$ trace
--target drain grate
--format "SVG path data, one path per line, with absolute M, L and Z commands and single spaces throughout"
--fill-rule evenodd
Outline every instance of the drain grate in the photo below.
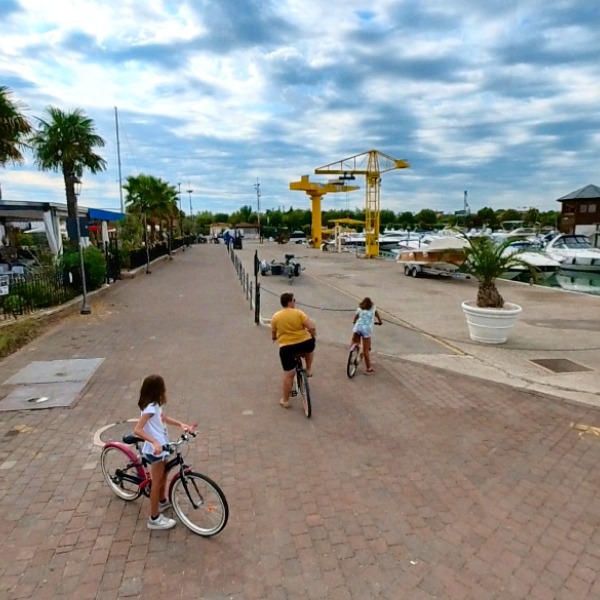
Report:
M 530 361 L 538 365 L 556 373 L 566 373 L 587 371 L 591 371 L 592 369 L 567 359 L 533 359 Z

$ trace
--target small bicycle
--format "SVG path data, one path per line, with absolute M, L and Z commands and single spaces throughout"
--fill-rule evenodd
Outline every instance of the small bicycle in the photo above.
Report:
M 350 379 L 353 378 L 357 371 L 359 366 L 362 361 L 364 357 L 363 349 L 362 347 L 363 343 L 363 339 L 362 335 L 359 335 L 359 342 L 351 345 L 349 350 L 347 362 L 347 370 L 346 368 L 347 375 Z M 375 322 L 375 325 L 381 325 L 382 323 Z
M 190 432 L 183 435 L 176 441 L 163 446 L 164 450 L 176 455 L 165 464 L 166 472 L 177 469 L 168 486 L 168 498 L 177 516 L 184 525 L 194 533 L 204 537 L 211 537 L 222 531 L 228 520 L 229 510 L 225 496 L 217 484 L 207 476 L 194 471 L 186 464 L 181 452 L 181 446 L 189 442 L 191 438 L 195 438 L 198 433 Z M 126 501 L 134 501 L 142 495 L 150 496 L 151 480 L 147 462 L 140 450 L 140 444 L 144 441 L 132 434 L 128 434 L 123 437 L 123 442 L 109 441 L 104 445 L 100 459 L 101 466 L 104 477 L 111 490 L 120 498 Z
M 311 418 L 311 402 L 310 387 L 308 381 L 308 377 L 305 370 L 302 355 L 295 356 L 296 364 L 296 373 L 293 382 L 291 396 L 294 397 L 301 396 L 304 413 L 307 418 Z

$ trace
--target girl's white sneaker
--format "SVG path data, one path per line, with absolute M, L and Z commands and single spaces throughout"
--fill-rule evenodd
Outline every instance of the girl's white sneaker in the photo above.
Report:
M 147 528 L 159 530 L 160 529 L 168 529 L 173 528 L 176 524 L 175 520 L 164 516 L 163 514 L 159 514 L 158 518 L 156 519 L 149 518 L 147 522 Z

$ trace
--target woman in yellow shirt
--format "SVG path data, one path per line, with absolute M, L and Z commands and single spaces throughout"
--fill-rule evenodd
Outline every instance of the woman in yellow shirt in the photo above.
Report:
M 289 399 L 293 384 L 293 380 L 295 373 L 295 357 L 300 354 L 305 357 L 306 369 L 307 376 L 312 377 L 313 354 L 315 347 L 316 327 L 314 322 L 302 311 L 296 308 L 294 294 L 290 292 L 281 294 L 280 303 L 283 308 L 274 314 L 271 321 L 272 340 L 278 342 L 280 358 L 284 373 L 282 383 L 283 395 L 279 404 L 285 408 L 290 408 Z

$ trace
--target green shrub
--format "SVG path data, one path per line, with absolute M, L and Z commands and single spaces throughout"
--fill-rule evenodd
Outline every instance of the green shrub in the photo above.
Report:
M 89 291 L 99 288 L 105 282 L 106 274 L 106 263 L 104 255 L 100 249 L 91 246 L 84 249 L 84 263 L 86 275 L 86 285 Z M 69 251 L 65 251 L 61 259 L 63 270 L 67 274 L 71 274 L 72 285 L 75 287 L 81 287 L 80 276 L 80 257 L 78 252 Z
M 25 300 L 18 295 L 8 295 L 3 297 L 2 302 L 2 306 L 5 313 L 12 314 L 20 314 L 25 306 Z

